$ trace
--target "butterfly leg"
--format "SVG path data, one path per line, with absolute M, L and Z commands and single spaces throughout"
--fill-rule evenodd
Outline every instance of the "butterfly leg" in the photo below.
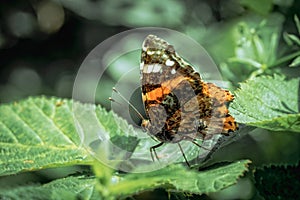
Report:
M 153 163 L 154 162 L 153 151 L 154 153 L 154 154 L 157 160 L 159 160 L 159 159 L 155 150 L 157 148 L 163 145 L 165 143 L 163 142 L 160 143 L 154 146 L 150 147 L 150 152 Z
M 200 148 L 205 149 L 203 150 L 211 151 L 211 149 L 206 148 L 200 145 L 196 142 L 195 141 L 191 141 L 191 142 Z
M 191 168 L 191 167 L 188 161 L 187 160 L 187 159 L 181 146 L 179 143 L 177 143 L 183 156 L 188 167 Z

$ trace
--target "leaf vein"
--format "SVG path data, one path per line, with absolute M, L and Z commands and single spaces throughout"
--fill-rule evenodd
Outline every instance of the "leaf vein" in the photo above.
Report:
M 43 140 L 37 133 L 30 125 L 27 121 L 22 118 L 17 112 L 10 107 L 7 107 L 12 111 L 12 115 L 13 114 L 23 122 L 25 126 L 26 125 L 34 134 L 35 132 L 35 135 L 39 141 L 43 144 L 45 144 L 45 142 Z
M 18 139 L 13 133 L 12 129 L 8 126 L 6 125 L 8 124 L 6 124 L 2 121 L 0 121 L 0 122 L 5 128 L 6 126 L 6 130 L 7 129 L 9 130 L 5 133 L 9 132 L 9 133 L 11 137 L 14 141 L 14 142 L 19 143 Z
M 35 104 L 37 103 L 32 104 L 36 107 L 39 112 L 40 113 L 47 119 L 48 119 L 49 122 L 52 123 L 58 132 L 59 133 L 60 133 L 63 139 L 67 142 L 72 144 L 76 146 L 77 145 L 73 142 L 75 141 L 70 140 L 70 138 L 66 136 L 66 134 L 63 130 L 62 131 L 59 127 L 55 122 L 54 120 L 53 120 L 48 116 L 47 115 L 40 107 Z M 56 110 L 55 108 L 54 110 Z

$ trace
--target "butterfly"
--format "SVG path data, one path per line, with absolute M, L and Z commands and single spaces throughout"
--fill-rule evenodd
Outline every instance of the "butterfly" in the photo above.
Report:
M 160 143 L 150 148 L 152 158 L 154 161 L 153 152 L 158 160 L 155 149 L 166 143 L 176 143 L 178 144 L 186 162 L 188 164 L 187 160 L 179 143 L 181 141 L 186 140 L 190 141 L 199 146 L 195 141 L 197 139 L 206 140 L 217 134 L 229 135 L 239 128 L 233 116 L 230 115 L 226 105 L 235 98 L 229 91 L 221 88 L 212 83 L 207 83 L 203 81 L 199 73 L 186 61 L 177 54 L 174 47 L 164 40 L 154 35 L 148 35 L 143 42 L 141 55 L 140 72 L 142 99 L 146 113 L 148 119 L 143 119 L 141 125 L 143 129 L 147 131 L 149 135 L 160 141 Z

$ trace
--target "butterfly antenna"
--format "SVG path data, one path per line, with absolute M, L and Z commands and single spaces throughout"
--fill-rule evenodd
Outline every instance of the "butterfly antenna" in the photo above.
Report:
M 111 97 L 108 98 L 108 99 L 113 102 L 118 104 L 120 105 L 122 104 L 116 101 L 116 100 Z
M 114 87 L 111 89 L 116 93 L 129 105 L 142 120 L 146 120 L 145 119 L 141 114 L 128 100 Z M 114 102 L 119 103 L 117 102 L 113 99 L 110 97 L 109 96 L 109 100 Z

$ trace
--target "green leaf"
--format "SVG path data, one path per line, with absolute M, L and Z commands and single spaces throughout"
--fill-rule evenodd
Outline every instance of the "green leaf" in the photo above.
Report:
M 299 56 L 295 58 L 289 66 L 292 67 L 296 67 L 300 65 L 300 56 Z
M 248 160 L 243 160 L 213 169 L 198 172 L 193 170 L 188 169 L 180 165 L 172 165 L 159 170 L 141 174 L 130 174 L 126 176 L 117 184 L 111 185 L 109 189 L 111 195 L 122 197 L 125 197 L 142 191 L 151 190 L 155 188 L 162 187 L 168 190 L 181 191 L 200 194 L 219 191 L 227 187 L 236 183 L 239 177 L 243 176 L 244 173 L 248 170 L 248 166 L 251 162 Z
M 135 134 L 133 128 L 127 124 L 127 122 L 111 112 L 108 112 L 100 106 L 96 106 L 92 104 L 84 104 L 70 100 L 57 98 L 36 97 L 9 104 L 0 105 L 0 175 L 14 174 L 23 171 L 31 171 L 43 169 L 51 167 L 57 167 L 75 165 L 91 165 L 94 159 L 90 156 L 91 146 L 93 141 L 99 141 L 98 130 L 102 130 L 119 146 L 126 146 L 127 150 L 133 151 L 139 141 L 132 137 L 128 137 L 128 133 Z M 81 141 L 78 131 L 82 130 L 83 137 L 86 140 Z M 89 145 L 90 149 L 84 148 L 83 143 Z M 122 137 L 122 144 L 118 142 L 118 137 Z M 79 126 L 79 130 L 75 128 Z
M 286 33 L 286 37 L 289 38 L 290 41 L 295 44 L 299 46 L 300 46 L 300 40 L 296 35 L 292 34 L 290 34 Z
M 39 184 L 22 186 L 15 187 L 9 188 L 11 187 L 5 187 L 0 189 L 0 197 L 4 199 L 30 199 L 72 199 L 101 199 L 101 197 L 95 188 L 95 178 L 80 176 L 75 177 L 69 176 L 71 177 L 63 178 L 59 179 L 46 184 L 40 185 Z
M 80 147 L 80 139 L 77 133 L 73 122 L 72 113 L 72 102 L 65 100 L 53 98 L 49 99 L 43 98 L 30 98 L 26 100 L 9 104 L 0 105 L 0 175 L 4 175 L 17 173 L 21 171 L 31 171 L 50 167 L 71 165 L 89 162 L 88 152 L 84 148 Z
M 228 62 L 235 62 L 243 64 L 246 64 L 254 67 L 259 69 L 260 67 L 261 69 L 262 64 L 250 58 L 242 58 L 232 57 L 234 58 L 230 58 L 229 57 Z
M 290 38 L 288 33 L 286 32 L 283 33 L 283 38 L 285 42 L 286 42 L 288 46 L 292 46 L 293 44 L 293 42 Z
M 236 121 L 242 123 L 276 131 L 287 131 L 300 132 L 300 124 L 299 101 L 299 79 L 284 80 L 286 78 L 276 75 L 274 77 L 266 76 L 257 77 L 241 84 L 241 88 L 236 93 L 236 100 L 231 104 L 230 109 L 231 114 L 235 117 Z
M 143 173 L 123 175 L 123 177 L 111 176 L 109 182 L 103 183 L 94 177 L 82 176 L 72 176 L 56 180 L 46 184 L 40 185 L 37 184 L 24 186 L 0 188 L 0 197 L 6 199 L 30 199 L 99 199 L 103 198 L 110 199 L 115 199 L 118 197 L 126 197 L 142 191 L 151 190 L 156 188 L 163 187 L 168 190 L 183 191 L 199 194 L 218 191 L 236 183 L 239 178 L 248 170 L 248 166 L 251 162 L 248 160 L 243 160 L 223 166 L 221 166 L 216 168 L 198 172 L 184 167 L 180 165 L 172 165 L 159 170 L 146 173 Z M 106 195 L 98 192 L 99 187 L 101 192 L 106 191 Z

